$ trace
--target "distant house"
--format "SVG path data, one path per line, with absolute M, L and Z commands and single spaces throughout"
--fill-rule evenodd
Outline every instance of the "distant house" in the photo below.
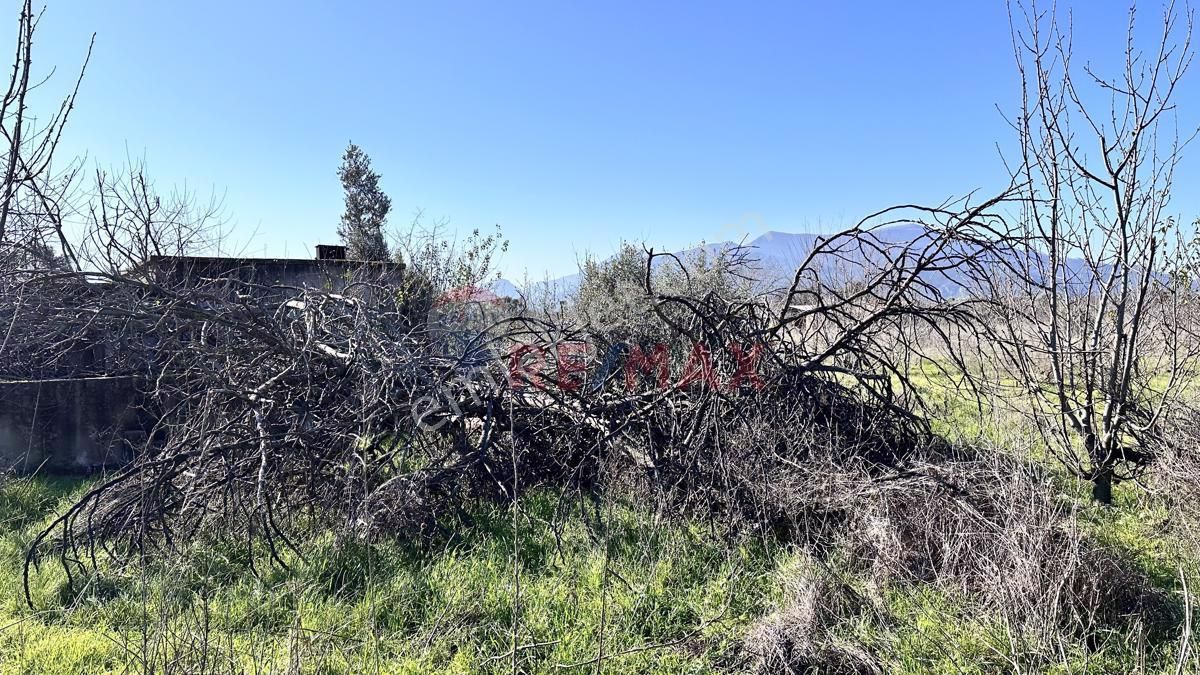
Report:
M 169 287 L 192 286 L 228 280 L 259 287 L 268 295 L 272 289 L 311 288 L 340 293 L 356 282 L 389 286 L 399 285 L 403 278 L 404 265 L 400 263 L 348 260 L 344 246 L 318 245 L 316 259 L 183 256 L 153 256 L 133 271 L 129 275 Z

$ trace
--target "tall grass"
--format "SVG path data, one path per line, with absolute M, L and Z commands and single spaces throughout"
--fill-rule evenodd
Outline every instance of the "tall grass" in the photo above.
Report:
M 1056 473 L 1057 500 L 1070 506 L 1068 525 L 1138 572 L 1176 608 L 1166 626 L 1151 630 L 1144 617 L 1131 616 L 1082 635 L 1063 627 L 1039 635 L 944 579 L 881 578 L 839 550 L 822 555 L 764 534 L 716 535 L 704 523 L 609 497 L 597 503 L 549 489 L 531 493 L 514 506 L 480 501 L 468 513 L 472 525 L 430 545 L 386 539 L 362 542 L 327 530 L 313 531 L 277 563 L 265 565 L 242 543 L 214 531 L 168 555 L 125 563 L 103 561 L 94 573 L 70 583 L 61 565 L 50 556 L 31 574 L 32 610 L 24 601 L 21 578 L 26 547 L 34 535 L 88 486 L 85 481 L 41 477 L 0 479 L 0 673 L 185 673 L 762 672 L 808 663 L 819 672 L 958 673 L 1025 672 L 1192 672 L 1197 665 L 1187 589 L 1200 588 L 1200 563 L 1168 526 L 1173 516 L 1162 496 L 1133 485 L 1120 486 L 1113 508 L 1094 507 L 1078 482 Z M 1039 459 L 1034 437 L 1010 419 L 979 417 L 977 407 L 932 375 L 921 382 L 933 395 L 939 431 L 959 442 L 1000 444 L 1008 452 Z

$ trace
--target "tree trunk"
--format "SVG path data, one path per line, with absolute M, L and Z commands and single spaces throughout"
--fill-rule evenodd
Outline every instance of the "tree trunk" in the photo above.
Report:
M 1105 468 L 1101 468 L 1095 475 L 1092 480 L 1093 484 L 1092 493 L 1093 499 L 1098 503 L 1104 505 L 1110 505 L 1112 502 L 1112 492 L 1113 478 L 1111 469 Z

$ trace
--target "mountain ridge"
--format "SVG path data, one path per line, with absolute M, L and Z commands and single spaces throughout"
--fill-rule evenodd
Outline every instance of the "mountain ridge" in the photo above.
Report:
M 752 275 L 757 283 L 766 286 L 788 283 L 798 267 L 819 241 L 835 236 L 839 233 L 819 234 L 808 232 L 786 232 L 773 230 L 765 232 L 743 244 L 730 241 L 704 243 L 671 253 L 684 258 L 704 252 L 709 255 L 742 247 L 750 249 Z M 536 297 L 565 298 L 576 290 L 582 276 L 578 272 L 546 281 L 531 283 L 529 288 L 522 288 L 504 279 L 498 281 L 516 297 L 520 295 Z M 871 231 L 877 242 L 887 246 L 904 246 L 930 235 L 930 230 L 919 223 L 895 223 Z M 948 297 L 965 293 L 966 280 L 962 275 L 952 270 L 930 272 L 924 279 Z M 842 258 L 851 264 L 871 264 L 879 254 L 866 251 L 850 253 Z M 1083 265 L 1068 265 L 1068 270 L 1074 274 L 1082 273 Z M 495 290 L 500 295 L 506 294 Z

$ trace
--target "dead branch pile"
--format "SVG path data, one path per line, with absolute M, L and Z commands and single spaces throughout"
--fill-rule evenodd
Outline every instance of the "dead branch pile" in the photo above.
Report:
M 660 508 L 735 528 L 792 531 L 799 516 L 771 487 L 804 467 L 815 450 L 833 448 L 840 461 L 877 471 L 895 466 L 929 439 L 904 359 L 919 357 L 929 336 L 947 338 L 956 325 L 972 321 L 973 304 L 943 295 L 944 271 L 961 262 L 954 232 L 989 208 L 990 203 L 956 212 L 945 209 L 921 211 L 943 221 L 900 243 L 889 240 L 884 217 L 817 243 L 786 289 L 742 295 L 695 288 L 686 261 L 647 252 L 642 257 L 639 302 L 668 340 L 648 345 L 637 336 L 605 346 L 606 327 L 576 316 L 527 311 L 463 329 L 436 316 L 413 316 L 406 290 L 365 280 L 336 293 L 308 288 L 263 287 L 236 279 L 170 279 L 141 275 L 31 275 L 10 295 L 3 311 L 31 335 L 49 335 L 68 326 L 100 327 L 107 340 L 121 345 L 115 368 L 142 376 L 157 424 L 133 465 L 105 479 L 43 532 L 29 552 L 35 562 L 50 542 L 67 567 L 91 564 L 98 556 L 153 555 L 212 526 L 266 541 L 275 558 L 294 528 L 319 522 L 365 534 L 437 535 L 467 520 L 465 505 L 476 498 L 514 498 L 532 487 L 557 484 L 595 495 L 614 488 L 653 496 Z M 727 276 L 752 263 L 745 250 L 727 252 Z M 678 269 L 677 284 L 661 289 L 662 268 Z

